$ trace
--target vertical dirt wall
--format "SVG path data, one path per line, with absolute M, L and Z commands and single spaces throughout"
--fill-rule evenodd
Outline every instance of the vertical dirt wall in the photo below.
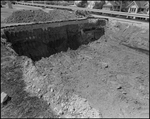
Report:
M 47 57 L 58 52 L 63 51 L 67 51 L 68 48 L 75 50 L 82 44 L 86 44 L 92 41 L 98 40 L 103 34 L 104 36 L 106 20 L 94 19 L 85 19 L 87 20 L 79 21 L 73 21 L 66 23 L 68 22 L 55 23 L 51 23 L 51 26 L 49 26 L 43 23 L 43 24 L 26 25 L 13 27 L 4 29 L 4 32 L 8 42 L 11 42 L 12 44 L 13 49 L 20 55 L 24 55 L 29 57 L 33 60 L 36 61 L 42 58 L 43 57 Z

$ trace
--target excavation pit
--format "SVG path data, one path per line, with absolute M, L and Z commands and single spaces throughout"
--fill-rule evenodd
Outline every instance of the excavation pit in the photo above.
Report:
M 71 20 L 59 21 L 55 21 L 40 23 L 31 23 L 18 25 L 8 26 L 2 29 L 6 38 L 7 42 L 10 42 L 12 45 L 12 47 L 16 53 L 20 56 L 26 56 L 30 58 L 34 61 L 38 61 L 39 60 L 43 57 L 48 57 L 51 55 L 58 53 L 62 51 L 67 51 L 69 47 L 70 49 L 74 50 L 78 49 L 81 45 L 90 43 L 91 42 L 97 40 L 102 36 L 104 35 L 105 31 L 106 22 L 108 22 L 104 19 L 88 18 L 84 18 L 80 19 Z

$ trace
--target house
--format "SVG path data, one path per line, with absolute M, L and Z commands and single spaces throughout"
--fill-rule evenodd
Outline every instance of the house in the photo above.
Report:
M 128 13 L 136 13 L 134 14 L 139 13 L 145 13 L 143 14 L 148 13 L 149 13 L 149 1 L 135 1 L 131 2 L 127 7 L 128 9 Z
M 137 13 L 142 14 L 149 14 L 149 1 L 135 1 L 131 2 L 127 7 L 128 9 L 128 13 L 132 13 L 137 14 Z M 134 17 L 133 17 L 134 19 L 136 18 Z
M 104 4 L 102 9 L 105 10 L 119 11 L 120 11 L 120 6 L 121 8 L 120 3 L 119 1 L 105 1 L 105 4 Z
M 149 13 L 149 1 L 148 1 L 143 5 L 145 6 L 145 10 L 147 13 L 148 15 Z

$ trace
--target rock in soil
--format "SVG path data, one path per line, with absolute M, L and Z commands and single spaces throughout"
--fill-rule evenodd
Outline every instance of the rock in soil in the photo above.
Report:
M 9 97 L 6 93 L 2 92 L 1 93 L 1 104 L 3 104 L 8 98 Z

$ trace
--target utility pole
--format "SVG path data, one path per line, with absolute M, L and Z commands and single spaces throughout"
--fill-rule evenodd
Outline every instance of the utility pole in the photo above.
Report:
M 11 1 L 7 1 L 8 7 L 9 9 L 13 9 L 12 2 Z
M 122 9 L 122 4 L 123 4 L 121 0 L 120 2 L 120 11 L 119 9 L 120 13 Z
M 45 0 L 44 5 L 45 3 L 45 8 L 46 6 L 47 1 Z

